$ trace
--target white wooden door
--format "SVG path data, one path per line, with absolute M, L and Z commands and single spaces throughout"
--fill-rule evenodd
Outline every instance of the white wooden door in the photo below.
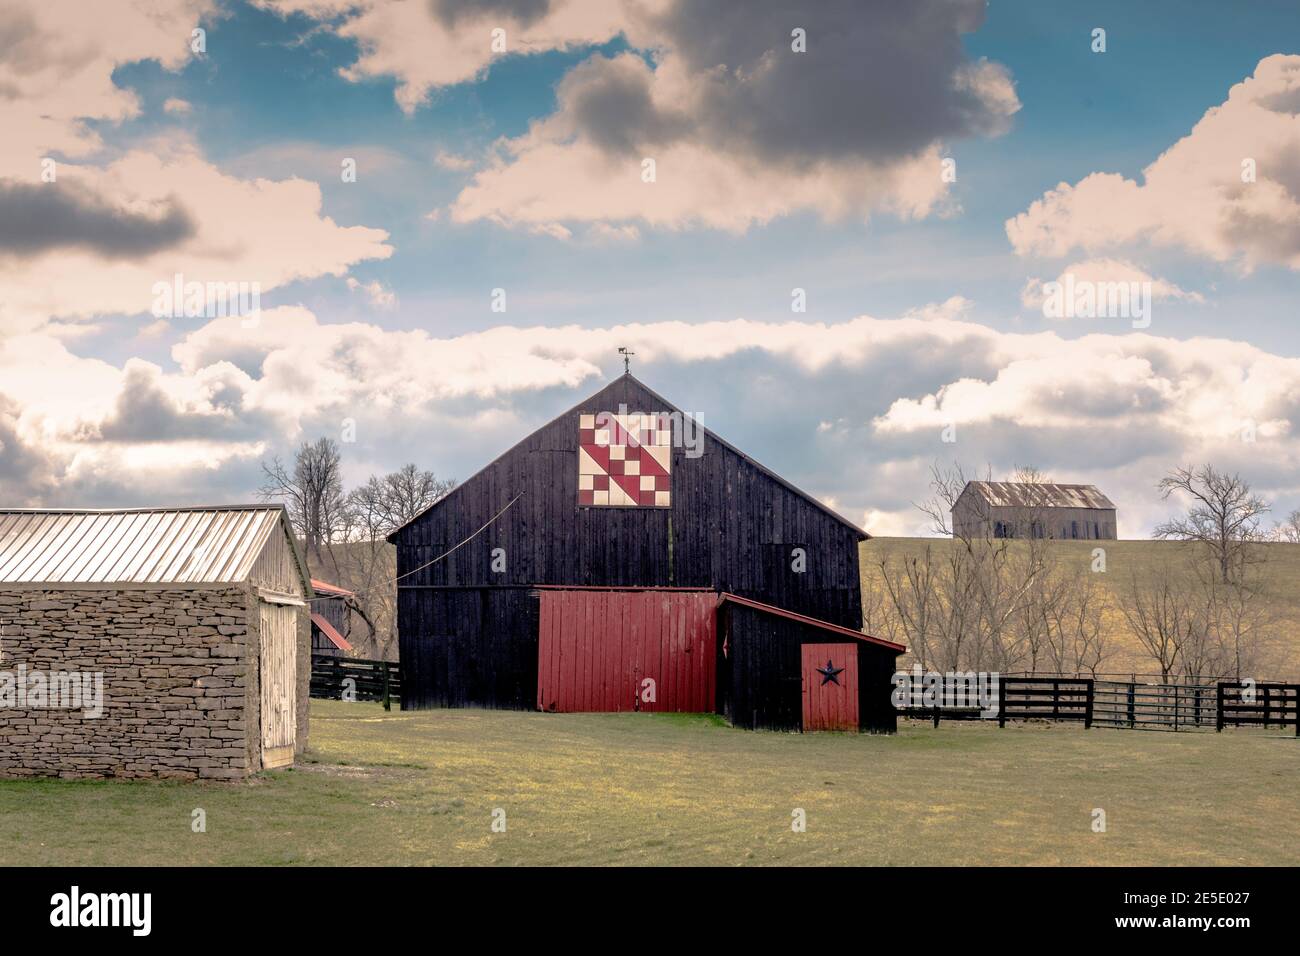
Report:
M 296 733 L 297 649 L 297 607 L 261 603 L 261 659 L 260 676 L 263 767 L 270 768 L 293 764 Z

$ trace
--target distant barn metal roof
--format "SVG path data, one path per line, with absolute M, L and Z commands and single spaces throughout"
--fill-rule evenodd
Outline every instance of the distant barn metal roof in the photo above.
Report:
M 54 510 L 0 510 L 0 583 L 58 583 L 95 584 L 114 583 L 169 584 L 230 583 L 245 580 L 272 533 L 277 530 L 285 512 L 278 504 L 195 508 L 161 509 Z
M 1098 509 L 1115 509 L 1115 505 L 1094 485 L 1018 482 L 969 481 L 962 494 L 969 492 L 979 495 L 991 507 L 1020 507 L 1031 508 L 1052 507 Z

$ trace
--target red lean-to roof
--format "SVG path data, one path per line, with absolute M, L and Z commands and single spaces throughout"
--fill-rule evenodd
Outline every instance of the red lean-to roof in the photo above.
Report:
M 348 590 L 330 583 L 315 579 L 311 579 L 311 583 L 314 593 L 351 597 L 355 596 L 354 592 Z
M 719 604 L 732 603 L 779 616 L 828 631 L 879 645 L 900 653 L 906 650 L 906 646 L 828 622 L 740 596 L 727 592 L 720 593 Z
M 330 642 L 343 651 L 352 651 L 352 646 L 334 627 L 331 623 L 318 613 L 312 613 L 310 617 L 312 622 Z

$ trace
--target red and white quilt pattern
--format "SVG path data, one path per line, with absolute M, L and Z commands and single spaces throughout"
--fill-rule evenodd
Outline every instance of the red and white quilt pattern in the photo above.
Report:
M 667 413 L 634 413 L 617 415 L 610 413 L 580 415 L 578 495 L 579 504 L 585 506 L 668 507 L 670 503 L 671 444 L 672 438 L 671 422 Z

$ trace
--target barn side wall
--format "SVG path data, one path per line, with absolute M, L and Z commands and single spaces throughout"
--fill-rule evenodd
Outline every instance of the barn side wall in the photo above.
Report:
M 970 500 L 959 500 L 952 510 L 954 532 L 960 536 L 979 536 L 987 534 L 1002 537 L 1024 538 L 1030 535 L 1028 526 L 1032 520 L 1038 522 L 1044 527 L 1046 536 L 1059 540 L 1116 540 L 1116 509 L 1069 508 L 1052 506 L 1030 509 L 1007 506 L 978 506 Z M 1009 529 L 1009 533 L 997 534 L 995 527 L 1000 524 Z
M 535 709 L 537 696 L 539 598 L 527 588 L 473 588 L 435 589 L 399 587 L 398 600 L 402 710 L 436 707 L 481 707 L 499 709 Z
M 210 589 L 118 588 L 0 589 L 0 776 L 239 778 L 260 767 L 254 760 L 257 728 L 255 635 L 249 635 L 249 589 L 235 585 Z M 103 716 L 87 717 L 83 711 L 23 706 L 10 699 L 21 666 L 28 675 L 65 671 L 103 674 Z
M 797 732 L 802 726 L 802 671 L 801 648 L 803 644 L 857 644 L 858 652 L 860 730 L 871 732 L 894 732 L 897 720 L 890 699 L 897 654 L 888 648 L 745 606 L 728 603 L 721 608 L 720 633 L 725 634 L 726 656 L 719 643 L 718 682 L 718 710 L 735 727 Z

